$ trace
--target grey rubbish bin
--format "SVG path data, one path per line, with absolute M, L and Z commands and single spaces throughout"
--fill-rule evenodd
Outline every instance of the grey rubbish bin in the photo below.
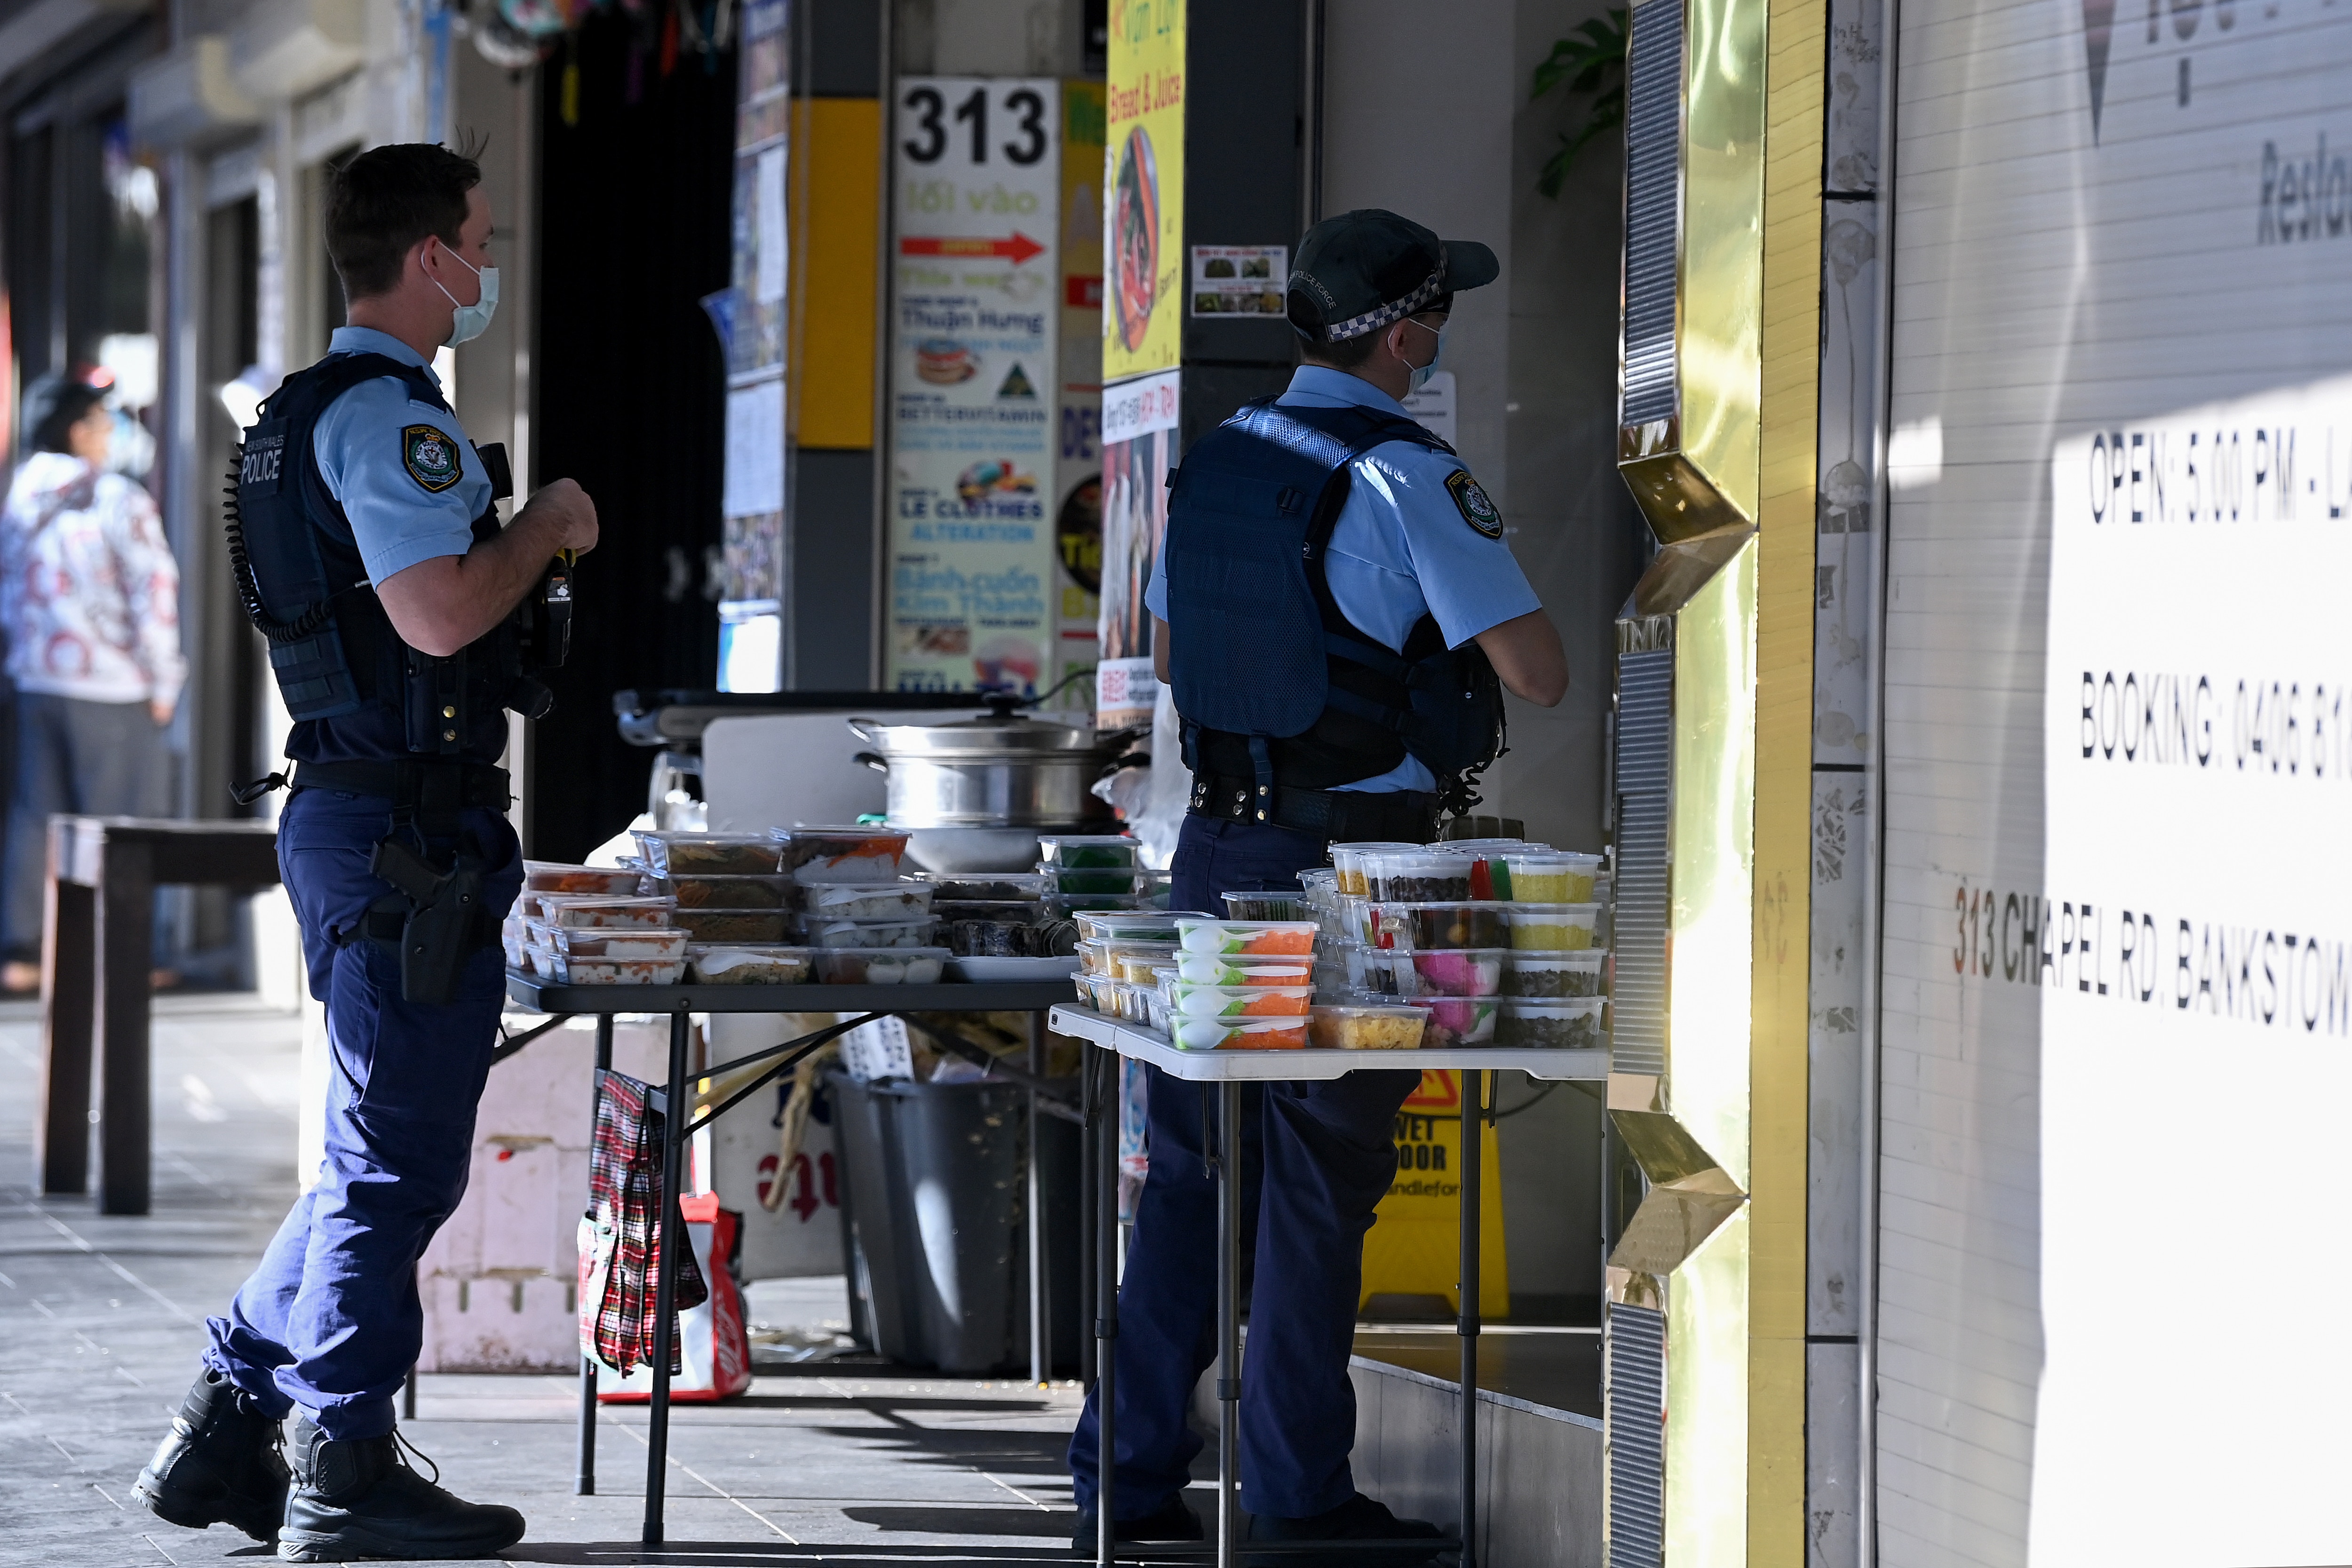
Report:
M 893 1361 L 957 1373 L 984 1373 L 1026 1369 L 1029 1360 L 1024 1155 L 1029 1119 L 1026 1090 L 1003 1082 L 861 1084 L 835 1070 L 825 1077 L 845 1191 L 840 1194 L 855 1335 Z M 1078 1129 L 1067 1121 L 1042 1117 L 1048 1300 L 1055 1366 L 1074 1369 L 1078 1359 Z

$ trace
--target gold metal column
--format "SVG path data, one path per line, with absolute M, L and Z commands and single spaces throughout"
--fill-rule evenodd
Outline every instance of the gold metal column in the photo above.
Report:
M 1621 470 L 1663 547 L 1619 623 L 1617 993 L 1609 1105 L 1616 1131 L 1645 1174 L 1647 1193 L 1608 1261 L 1605 1517 L 1610 1568 L 1803 1561 L 1807 931 L 1822 0 L 1643 0 L 1633 10 Z

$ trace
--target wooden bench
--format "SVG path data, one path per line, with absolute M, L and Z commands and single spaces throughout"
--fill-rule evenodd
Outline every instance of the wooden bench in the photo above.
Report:
M 152 1150 L 150 1026 L 153 889 L 162 885 L 201 884 L 251 891 L 278 883 L 275 826 L 271 823 L 53 816 L 48 824 L 48 869 L 42 954 L 44 1048 L 40 1113 L 36 1124 L 36 1161 L 44 1194 L 87 1193 L 92 1126 L 100 1149 L 100 1212 L 111 1215 L 144 1215 L 150 1209 Z M 93 1059 L 98 1063 L 96 1105 L 92 1105 Z

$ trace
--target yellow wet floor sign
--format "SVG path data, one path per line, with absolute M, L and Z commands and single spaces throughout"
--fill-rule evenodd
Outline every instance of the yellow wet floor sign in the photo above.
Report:
M 1364 1246 L 1360 1306 L 1375 1295 L 1437 1296 L 1458 1312 L 1460 1169 L 1463 1094 L 1459 1072 L 1424 1069 L 1419 1088 L 1405 1100 L 1395 1120 L 1398 1171 Z M 1494 1318 L 1508 1314 L 1508 1282 L 1496 1129 L 1491 1124 L 1483 1127 L 1480 1196 L 1481 1226 L 1480 1313 Z

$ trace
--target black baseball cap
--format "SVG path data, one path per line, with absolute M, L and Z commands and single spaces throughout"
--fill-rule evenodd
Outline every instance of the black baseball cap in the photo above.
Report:
M 1499 262 L 1487 245 L 1467 240 L 1441 240 L 1433 231 L 1385 209 L 1357 209 L 1318 222 L 1302 237 L 1287 283 L 1286 315 L 1296 332 L 1311 342 L 1346 342 L 1412 315 L 1448 308 L 1454 292 L 1487 284 L 1499 276 Z

